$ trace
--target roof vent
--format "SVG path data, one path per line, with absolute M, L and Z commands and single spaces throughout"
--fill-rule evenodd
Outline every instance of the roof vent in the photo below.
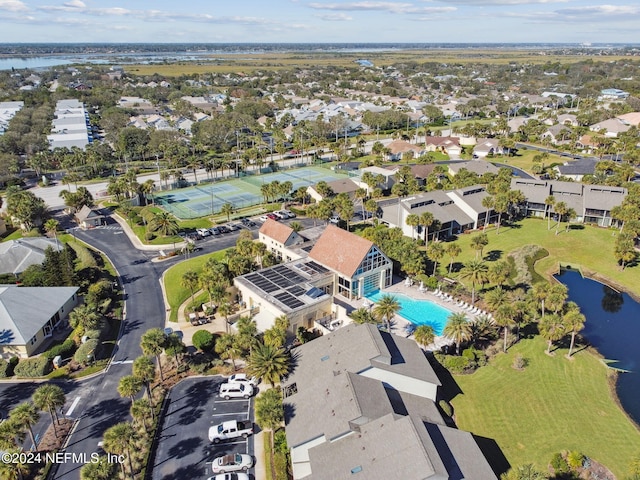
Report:
M 328 355 L 326 355 L 322 357 L 321 358 L 320 360 L 323 362 L 326 361 L 331 357 Z
M 353 474 L 360 473 L 362 470 L 362 466 L 357 466 L 351 469 L 351 474 Z

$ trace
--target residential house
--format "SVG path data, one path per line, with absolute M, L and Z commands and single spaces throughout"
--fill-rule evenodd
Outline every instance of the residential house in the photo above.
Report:
M 462 152 L 462 148 L 460 144 L 460 137 L 455 137 L 427 136 L 425 139 L 425 149 L 427 152 L 436 151 L 446 154 L 453 158 L 458 158 Z
M 84 150 L 88 144 L 93 141 L 89 117 L 82 103 L 75 99 L 65 99 L 57 102 L 52 125 L 51 134 L 47 136 L 50 149 L 63 148 L 70 149 L 74 147 Z
M 374 176 L 382 179 L 374 188 L 380 188 L 383 190 L 390 190 L 396 181 L 395 176 L 399 169 L 398 167 L 391 167 L 387 168 L 375 166 L 368 167 L 365 167 L 358 170 L 358 176 L 352 177 L 352 180 L 358 184 L 361 188 L 366 188 L 370 194 L 373 187 L 369 187 L 366 183 L 362 181 L 362 175 L 366 172 L 368 172 Z
M 499 140 L 494 138 L 490 139 L 486 138 L 484 139 L 477 139 L 477 143 L 473 149 L 473 153 L 474 157 L 479 158 L 485 158 L 490 155 L 501 155 L 506 153 L 503 148 L 499 144 Z
M 496 174 L 499 172 L 499 168 L 487 161 L 478 159 L 476 160 L 467 161 L 448 163 L 448 173 L 453 176 L 459 173 L 459 171 L 463 169 L 481 176 L 487 173 L 491 173 Z
M 40 265 L 44 261 L 46 248 L 51 248 L 55 251 L 62 251 L 62 243 L 50 238 L 42 237 L 26 237 L 21 239 L 11 240 L 0 243 L 0 273 L 11 273 L 18 275 L 32 265 Z
M 24 107 L 24 102 L 20 101 L 11 101 L 9 102 L 0 102 L 0 136 L 4 133 L 8 127 L 10 121 L 15 115 L 19 111 Z
M 2 334 L 0 340 L 0 356 L 6 360 L 14 356 L 23 357 L 30 357 L 47 340 L 51 337 L 55 328 L 67 317 L 69 313 L 78 303 L 77 291 L 79 287 L 33 287 L 1 286 L 0 291 L 0 330 Z
M 476 185 L 451 191 L 437 190 L 417 194 L 406 198 L 385 200 L 378 203 L 381 214 L 381 221 L 391 227 L 397 227 L 401 229 L 404 235 L 414 238 L 418 235 L 424 235 L 424 226 L 415 227 L 407 225 L 406 220 L 409 215 L 414 214 L 419 216 L 425 212 L 430 212 L 438 223 L 428 228 L 428 239 L 444 238 L 461 233 L 467 230 L 477 229 L 496 220 L 497 215 L 494 211 L 483 206 L 482 202 L 485 197 L 489 196 L 484 186 Z
M 305 240 L 301 235 L 293 230 L 290 226 L 275 220 L 268 219 L 260 228 L 258 236 L 258 240 L 266 245 L 268 251 L 272 253 L 278 260 L 287 262 L 293 259 L 289 250 L 294 246 L 302 244 Z
M 570 137 L 571 131 L 568 127 L 562 124 L 556 124 L 548 128 L 541 136 L 542 139 L 547 139 L 551 144 L 556 145 L 566 143 L 567 139 Z
M 94 209 L 86 205 L 84 205 L 79 211 L 75 213 L 75 218 L 80 227 L 84 229 L 94 228 L 103 224 L 105 217 L 98 209 Z
M 338 179 L 338 180 L 327 182 L 327 184 L 335 196 L 341 193 L 345 193 L 353 200 L 355 197 L 355 192 L 361 187 L 351 179 Z M 307 193 L 310 197 L 318 202 L 324 199 L 322 194 L 316 190 L 317 184 L 312 186 L 307 187 Z
M 295 348 L 296 366 L 283 383 L 286 441 L 290 448 L 294 480 L 349 480 L 358 477 L 374 480 L 401 478 L 405 480 L 435 480 L 456 479 L 497 480 L 496 476 L 472 434 L 447 426 L 435 403 L 441 382 L 415 341 L 378 330 L 373 324 L 351 324 Z
M 577 214 L 573 221 L 583 223 L 593 223 L 607 228 L 616 222 L 611 217 L 611 210 L 616 206 L 620 206 L 627 194 L 627 189 L 621 187 L 598 185 L 589 185 L 573 182 L 513 178 L 511 182 L 511 189 L 522 191 L 525 197 L 524 214 L 543 218 L 548 212 L 555 213 L 552 207 L 548 207 L 544 202 L 549 196 L 553 196 L 556 202 L 563 202 Z
M 558 165 L 553 168 L 563 177 L 579 182 L 581 181 L 585 175 L 593 175 L 595 172 L 596 166 L 599 162 L 598 159 L 592 158 L 581 158 L 571 162 L 567 162 L 562 165 Z
M 598 99 L 611 100 L 622 100 L 626 99 L 629 95 L 629 93 L 620 89 L 614 88 L 610 88 L 601 90 L 601 94 Z
M 621 115 L 620 114 L 617 118 L 627 125 L 638 127 L 640 126 L 640 112 L 631 112 Z M 0 106 L 2 105 L 1 103 Z
M 418 157 L 424 154 L 424 148 L 421 147 L 403 140 L 394 140 L 385 147 L 388 149 L 388 157 L 390 161 L 397 161 L 402 160 L 405 154 L 410 154 L 412 158 Z
M 600 122 L 590 126 L 589 129 L 594 132 L 599 132 L 604 131 L 604 135 L 607 137 L 613 138 L 617 137 L 620 133 L 623 133 L 629 130 L 630 125 L 618 118 L 613 118 Z

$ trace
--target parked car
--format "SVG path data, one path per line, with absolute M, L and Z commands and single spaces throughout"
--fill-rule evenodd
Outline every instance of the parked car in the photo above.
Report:
M 219 474 L 208 478 L 207 480 L 249 480 L 249 475 L 245 473 L 239 472 L 237 473 L 229 473 Z
M 277 221 L 279 220 L 279 217 L 273 213 L 269 213 L 265 215 L 267 216 L 267 218 Z
M 230 231 L 236 231 L 240 229 L 241 228 L 240 225 L 239 225 L 235 223 L 231 223 L 233 224 L 228 224 L 227 226 Z
M 250 455 L 237 453 L 235 453 L 215 458 L 212 463 L 212 467 L 213 473 L 220 473 L 233 472 L 242 470 L 246 472 L 249 468 L 253 467 L 253 459 Z
M 227 400 L 234 398 L 242 398 L 247 399 L 253 395 L 253 387 L 248 383 L 225 383 L 221 385 L 219 391 L 219 396 Z
M 281 211 L 274 211 L 273 214 L 274 215 L 279 219 L 287 219 L 288 217 L 289 216 L 285 213 Z
M 292 212 L 289 210 L 284 209 L 280 211 L 288 215 L 288 218 L 296 218 L 296 214 Z
M 339 216 L 335 216 L 335 215 L 330 218 L 329 222 L 333 224 L 339 224 L 340 220 L 341 220 Z
M 206 237 L 211 235 L 211 231 L 210 233 L 209 229 L 203 228 L 199 228 L 195 231 L 202 237 Z
M 212 235 L 221 235 L 222 232 L 220 231 L 219 227 L 213 227 L 209 229 L 209 230 Z
M 228 379 L 228 383 L 248 383 L 253 387 L 257 386 L 260 382 L 258 378 L 254 376 L 250 377 L 243 373 L 232 374 Z
M 250 420 L 242 421 L 230 420 L 214 426 L 210 427 L 208 435 L 210 442 L 216 443 L 241 437 L 246 438 L 253 433 L 253 424 Z

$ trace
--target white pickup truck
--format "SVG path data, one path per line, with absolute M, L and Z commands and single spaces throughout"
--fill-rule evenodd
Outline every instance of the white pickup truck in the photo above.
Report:
M 209 430 L 209 440 L 214 443 L 218 443 L 222 441 L 240 437 L 246 438 L 253 433 L 253 425 L 251 421 L 234 421 L 227 421 L 217 425 L 212 426 Z

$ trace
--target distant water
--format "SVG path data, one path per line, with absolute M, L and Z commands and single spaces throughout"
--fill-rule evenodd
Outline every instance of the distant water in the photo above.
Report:
M 576 271 L 564 271 L 556 277 L 569 288 L 569 300 L 576 302 L 587 319 L 582 335 L 597 349 L 604 358 L 616 361 L 611 366 L 630 371 L 619 374 L 616 386 L 617 394 L 623 409 L 640 425 L 640 348 L 638 342 L 640 338 L 640 304 L 625 293 L 619 293 L 607 286 L 590 279 L 584 278 Z

